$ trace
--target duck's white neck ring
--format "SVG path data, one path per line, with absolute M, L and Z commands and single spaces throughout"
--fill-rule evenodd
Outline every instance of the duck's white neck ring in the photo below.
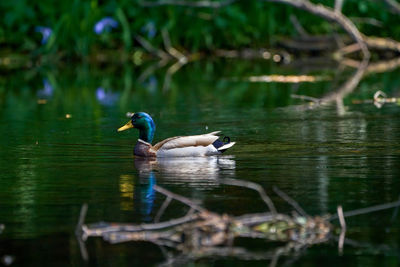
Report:
M 143 143 L 147 145 L 151 146 L 151 144 L 139 138 L 138 141 L 139 142 Z

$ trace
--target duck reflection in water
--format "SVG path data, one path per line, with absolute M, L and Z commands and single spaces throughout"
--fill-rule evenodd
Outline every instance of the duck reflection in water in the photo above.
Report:
M 127 210 L 138 209 L 143 217 L 143 221 L 147 222 L 152 221 L 152 214 L 156 192 L 153 187 L 156 183 L 156 177 L 163 185 L 167 184 L 191 187 L 198 189 L 210 189 L 219 185 L 218 180 L 219 177 L 225 177 L 234 178 L 235 174 L 235 161 L 233 156 L 222 157 L 222 156 L 214 157 L 172 158 L 149 158 L 135 157 L 134 164 L 138 172 L 138 179 L 133 186 L 135 178 L 131 175 L 122 175 L 120 181 L 120 186 L 121 196 L 126 200 L 122 202 L 123 209 Z
M 212 157 L 193 157 L 171 158 L 147 158 L 135 157 L 135 166 L 139 173 L 149 173 L 155 170 L 157 179 L 161 180 L 163 184 L 176 184 L 199 188 L 207 188 L 214 187 L 219 185 L 218 179 L 219 177 L 230 178 L 235 178 L 235 161 L 233 156 L 216 156 Z
M 135 211 L 139 212 L 143 216 L 142 221 L 148 222 L 152 220 L 151 215 L 152 210 L 155 196 L 155 191 L 153 187 L 156 183 L 155 175 L 153 171 L 140 173 L 138 178 L 133 175 L 129 175 L 125 174 L 120 176 L 119 187 L 121 200 L 120 204 L 122 210 L 129 211 Z
M 151 221 L 152 219 L 151 214 L 153 207 L 155 196 L 155 191 L 153 187 L 156 183 L 156 181 L 155 176 L 153 171 L 150 172 L 145 174 L 147 176 L 145 177 L 141 177 L 142 175 L 139 176 L 140 184 L 141 182 L 139 199 L 140 207 L 140 211 L 141 213 L 144 217 L 144 221 Z M 147 183 L 143 184 L 144 180 L 147 180 Z

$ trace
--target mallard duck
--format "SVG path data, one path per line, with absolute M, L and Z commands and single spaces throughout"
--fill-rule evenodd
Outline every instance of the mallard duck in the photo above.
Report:
M 137 128 L 139 131 L 139 138 L 134 148 L 134 155 L 145 157 L 183 157 L 202 156 L 217 155 L 222 153 L 234 145 L 236 142 L 230 142 L 230 137 L 225 137 L 222 142 L 217 134 L 221 131 L 217 131 L 201 135 L 183 136 L 172 137 L 159 142 L 153 146 L 152 143 L 156 127 L 154 122 L 150 115 L 144 112 L 133 113 L 130 121 L 118 129 L 118 132 L 133 128 Z

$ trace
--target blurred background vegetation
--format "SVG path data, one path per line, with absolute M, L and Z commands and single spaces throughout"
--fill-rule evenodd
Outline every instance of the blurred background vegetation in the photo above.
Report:
M 73 61 L 89 60 L 101 52 L 118 53 L 126 60 L 133 60 L 133 54 L 138 51 L 146 52 L 135 40 L 135 36 L 140 35 L 147 39 L 154 47 L 163 48 L 161 30 L 166 29 L 169 33 L 172 45 L 182 51 L 193 53 L 199 52 L 206 54 L 216 49 L 236 49 L 246 47 L 273 47 L 281 37 L 290 37 L 297 34 L 289 18 L 291 14 L 295 15 L 308 32 L 315 34 L 322 34 L 341 29 L 331 23 L 313 15 L 286 5 L 261 1 L 249 1 L 241 0 L 219 8 L 197 8 L 173 5 L 145 6 L 141 1 L 123 0 L 101 0 L 81 1 L 77 0 L 43 1 L 15 0 L 0 2 L 0 58 L 14 53 L 17 61 L 19 56 L 42 57 L 56 61 L 61 58 Z M 383 1 L 374 1 L 344 0 L 343 13 L 352 20 L 363 34 L 400 39 L 399 15 L 393 14 Z M 97 34 L 94 30 L 95 24 L 105 17 L 114 19 L 119 25 Z M 38 26 L 51 29 L 51 34 L 45 42 Z M 333 7 L 334 1 L 319 0 L 311 2 Z

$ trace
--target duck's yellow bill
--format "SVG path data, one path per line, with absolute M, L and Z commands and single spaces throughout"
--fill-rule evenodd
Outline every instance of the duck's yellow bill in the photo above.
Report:
M 134 126 L 130 120 L 129 122 L 125 124 L 125 125 L 121 127 L 117 130 L 118 132 L 126 130 L 132 128 L 134 128 Z

